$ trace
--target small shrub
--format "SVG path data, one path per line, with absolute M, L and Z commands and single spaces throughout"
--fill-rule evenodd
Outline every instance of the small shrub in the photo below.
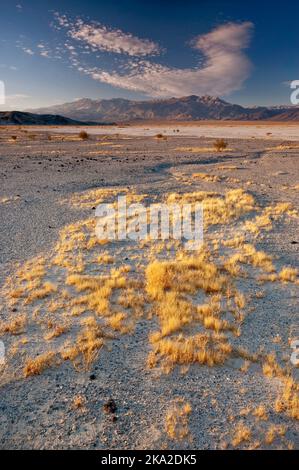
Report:
M 85 131 L 81 131 L 79 134 L 79 138 L 83 140 L 87 140 L 89 137 L 88 133 Z
M 79 409 L 84 407 L 86 401 L 84 397 L 82 395 L 78 395 L 73 398 L 72 405 L 73 409 Z
M 163 140 L 167 140 L 167 136 L 165 136 L 161 133 L 158 133 L 155 137 L 157 138 L 155 139 Z
M 226 149 L 228 144 L 223 140 L 225 139 L 217 139 L 214 143 L 214 148 L 219 152 Z

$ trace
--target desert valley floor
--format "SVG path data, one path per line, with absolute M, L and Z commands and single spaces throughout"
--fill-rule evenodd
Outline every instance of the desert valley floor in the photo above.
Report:
M 0 331 L 5 350 L 5 361 L 0 367 L 0 449 L 289 449 L 298 448 L 299 391 L 298 366 L 291 359 L 295 340 L 299 338 L 298 307 L 298 254 L 299 126 L 281 127 L 276 123 L 258 129 L 241 125 L 234 134 L 229 127 L 208 126 L 197 136 L 176 125 L 155 127 L 151 132 L 141 128 L 135 133 L 128 128 L 88 128 L 89 139 L 78 138 L 81 129 L 0 127 L 0 276 L 1 282 Z M 204 246 L 198 251 L 186 250 L 178 240 L 152 241 L 99 241 L 95 235 L 95 208 L 101 202 L 114 203 L 119 194 L 127 196 L 128 201 L 146 204 L 164 202 L 180 204 L 202 202 L 204 210 Z M 216 137 L 225 137 L 228 147 L 217 152 L 213 145 Z

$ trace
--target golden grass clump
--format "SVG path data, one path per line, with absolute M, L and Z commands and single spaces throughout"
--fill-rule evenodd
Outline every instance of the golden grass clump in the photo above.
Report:
M 265 406 L 263 405 L 259 405 L 254 409 L 252 413 L 255 417 L 260 419 L 263 420 L 267 420 L 268 418 Z
M 237 309 L 238 313 L 235 318 L 240 317 L 240 311 L 244 308 L 246 303 L 244 295 L 231 287 L 229 279 L 216 264 L 211 261 L 210 254 L 206 251 L 202 250 L 191 256 L 180 254 L 174 260 L 166 261 L 160 261 L 156 260 L 149 264 L 146 270 L 146 290 L 149 297 L 154 303 L 153 309 L 159 320 L 160 330 L 151 333 L 149 338 L 153 348 L 150 354 L 148 363 L 149 367 L 155 367 L 160 360 L 165 368 L 172 369 L 176 364 L 185 365 L 193 363 L 205 364 L 210 366 L 223 363 L 232 354 L 232 348 L 227 339 L 221 332 L 229 331 L 239 335 L 239 328 L 220 317 L 224 309 L 223 301 L 230 297 L 231 308 Z M 188 331 L 200 324 L 207 330 L 203 333 L 195 333 L 191 336 L 182 334 L 183 329 Z M 196 296 L 199 292 L 207 297 L 206 303 L 197 305 L 197 300 L 191 300 L 189 296 Z
M 204 181 L 211 182 L 220 182 L 222 178 L 221 177 L 216 175 L 212 175 L 205 173 L 197 172 L 199 173 L 194 173 L 192 174 L 192 178 L 206 180 Z
M 72 401 L 72 408 L 75 409 L 83 409 L 85 405 L 86 401 L 86 400 L 82 395 L 78 395 L 74 397 Z
M 187 402 L 185 403 L 183 399 L 179 399 L 171 408 L 171 409 L 167 411 L 166 415 L 165 430 L 167 435 L 172 439 L 177 440 L 181 440 L 187 438 L 190 432 L 189 429 L 189 417 L 191 413 L 192 409 L 191 405 Z
M 65 333 L 68 329 L 66 325 L 53 325 L 51 324 L 47 326 L 50 328 L 50 331 L 44 336 L 45 340 L 49 341 L 60 336 Z
M 235 447 L 239 446 L 242 443 L 249 441 L 251 438 L 251 431 L 248 426 L 247 426 L 242 423 L 241 423 L 237 425 L 235 432 L 234 437 L 232 441 L 232 445 Z
M 290 203 L 285 203 L 281 202 L 283 203 L 278 203 L 274 206 L 269 206 L 263 209 L 260 214 L 256 216 L 253 220 L 249 220 L 245 221 L 244 225 L 244 229 L 258 236 L 261 230 L 265 230 L 270 231 L 273 227 L 273 221 L 277 220 L 284 215 L 287 215 L 291 217 L 297 217 L 297 212 Z
M 284 282 L 295 282 L 297 279 L 298 274 L 298 270 L 294 268 L 288 267 L 283 267 L 281 271 L 279 273 L 279 279 Z
M 266 358 L 266 360 L 263 365 L 263 371 L 264 375 L 272 378 L 276 378 L 280 379 L 283 385 L 283 391 L 277 399 L 275 403 L 275 410 L 278 412 L 285 412 L 289 416 L 294 419 L 299 420 L 299 384 L 295 382 L 295 381 L 287 370 L 283 369 L 277 362 L 274 354 L 269 354 Z
M 275 405 L 275 410 L 278 412 L 284 412 L 293 419 L 299 420 L 299 384 L 294 381 L 291 376 L 284 379 L 284 387 L 282 395 L 276 400 Z
M 255 206 L 255 202 L 253 196 L 247 193 L 242 189 L 234 189 L 227 191 L 224 195 L 220 195 L 214 192 L 199 191 L 190 193 L 182 194 L 172 193 L 167 196 L 166 202 L 182 204 L 202 203 L 204 214 L 204 226 L 207 228 L 213 225 L 222 224 L 224 225 L 234 220 L 238 220 L 242 216 L 254 210 Z
M 10 320 L 6 322 L 1 323 L 0 326 L 0 332 L 1 334 L 8 333 L 12 335 L 18 335 L 24 332 L 24 328 L 26 324 L 27 318 L 26 320 L 26 315 L 22 314 L 24 315 L 18 315 Z
M 57 291 L 57 286 L 54 284 L 50 282 L 46 282 L 40 287 L 32 290 L 28 295 L 26 299 L 25 303 L 31 303 L 37 300 L 43 299 L 46 297 Z
M 272 257 L 266 253 L 262 251 L 258 251 L 253 245 L 247 243 L 243 245 L 242 249 L 244 256 L 243 262 L 246 262 L 252 264 L 252 266 L 257 267 L 263 269 L 263 271 L 267 272 L 271 272 L 275 271 L 274 265 L 273 265 L 272 261 Z
M 44 370 L 57 364 L 58 362 L 57 354 L 53 351 L 49 351 L 49 352 L 44 353 L 34 358 L 30 358 L 26 361 L 23 372 L 25 377 L 28 377 L 33 375 L 37 375 L 41 374 Z
M 122 334 L 128 333 L 132 331 L 133 327 L 133 324 L 128 322 L 128 316 L 126 313 L 122 312 L 118 312 L 113 314 L 107 319 L 107 323 L 113 330 L 118 331 Z
M 106 251 L 105 253 L 101 253 L 97 258 L 97 262 L 101 264 L 113 264 L 115 262 L 115 258 L 107 253 Z
M 180 335 L 174 338 L 164 338 L 154 343 L 154 348 L 152 354 L 150 354 L 148 363 L 149 367 L 154 367 L 160 359 L 162 360 L 167 369 L 171 370 L 176 364 L 182 365 L 193 364 L 197 363 L 203 365 L 213 366 L 219 364 L 223 364 L 230 355 L 232 351 L 232 347 L 228 342 L 225 336 L 218 334 L 211 334 L 202 333 L 187 337 Z
M 267 431 L 265 437 L 265 443 L 269 445 L 272 444 L 276 437 L 280 436 L 284 436 L 286 432 L 286 427 L 282 425 L 271 425 Z
M 195 256 L 178 256 L 174 261 L 155 261 L 149 264 L 146 270 L 146 288 L 147 292 L 153 300 L 158 300 L 162 298 L 166 292 L 172 288 L 176 291 L 182 293 L 195 293 L 198 289 L 202 289 L 207 293 L 219 292 L 224 289 L 227 279 L 219 270 L 217 266 L 209 258 L 209 253 L 202 250 Z
M 110 297 L 115 290 L 126 288 L 127 280 L 123 273 L 123 269 L 118 270 L 112 270 L 111 276 L 97 276 L 79 275 L 75 274 L 67 276 L 65 284 L 74 286 L 78 292 L 82 292 L 87 291 L 73 301 L 73 305 L 79 305 L 84 306 L 90 310 L 94 311 L 98 315 L 109 315 L 110 311 L 109 307 L 110 303 Z
M 98 355 L 99 350 L 103 347 L 104 343 L 104 333 L 102 329 L 97 322 L 95 318 L 90 316 L 82 320 L 83 330 L 79 332 L 76 341 L 74 345 L 70 347 L 66 347 L 61 353 L 62 359 L 72 361 L 76 367 L 88 368 Z

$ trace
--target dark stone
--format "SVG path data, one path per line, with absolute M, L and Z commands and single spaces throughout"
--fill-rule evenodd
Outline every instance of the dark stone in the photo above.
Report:
M 115 402 L 111 397 L 103 406 L 103 408 L 106 413 L 110 413 L 113 414 L 117 411 L 117 407 Z

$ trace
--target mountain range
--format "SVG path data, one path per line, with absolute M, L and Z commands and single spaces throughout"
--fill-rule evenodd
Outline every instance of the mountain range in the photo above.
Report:
M 56 114 L 64 116 L 70 119 L 83 121 L 122 122 L 145 120 L 175 120 L 180 121 L 203 120 L 265 120 L 288 121 L 295 121 L 299 120 L 299 107 L 294 106 L 264 107 L 266 106 L 246 107 L 236 104 L 229 103 L 217 97 L 209 96 L 198 96 L 192 95 L 187 97 L 153 100 L 139 101 L 118 98 L 97 100 L 86 98 L 80 99 L 73 102 L 32 110 L 27 110 L 41 114 Z
M 35 114 L 27 112 L 13 111 L 0 112 L 0 125 L 84 125 L 95 125 L 102 124 L 104 123 L 90 122 L 83 122 L 59 115 L 55 114 Z

